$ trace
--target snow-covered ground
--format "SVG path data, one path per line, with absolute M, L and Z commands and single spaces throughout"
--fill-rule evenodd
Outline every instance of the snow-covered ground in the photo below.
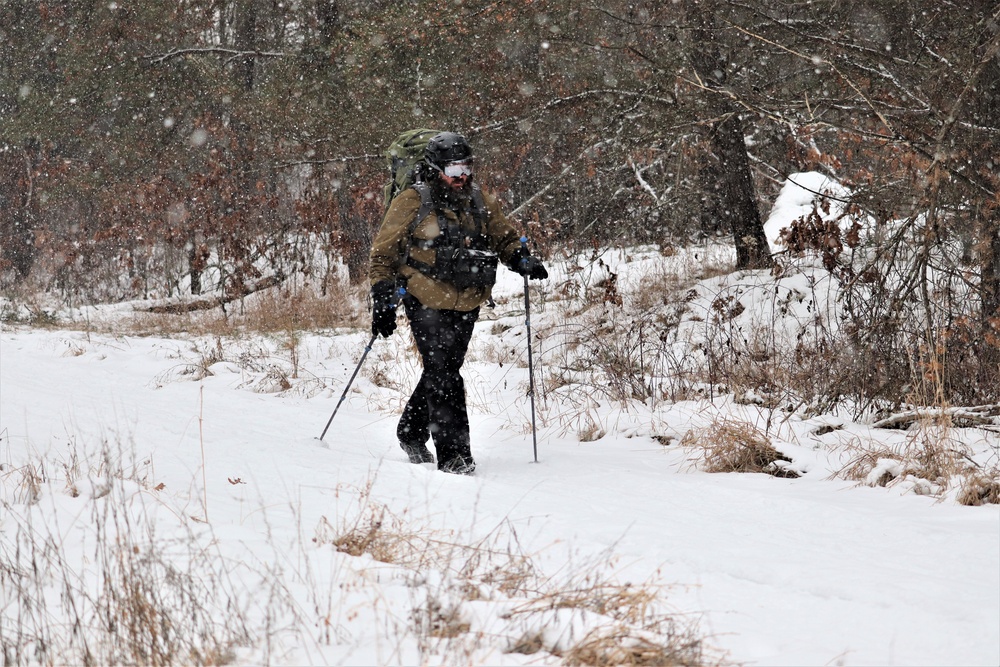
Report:
M 709 645 L 746 664 L 992 665 L 1000 661 L 1000 514 L 997 506 L 969 507 L 901 491 L 827 479 L 850 453 L 851 440 L 904 437 L 849 423 L 825 435 L 815 435 L 824 420 L 789 420 L 772 431 L 805 475 L 798 479 L 698 472 L 687 449 L 665 441 L 717 418 L 764 424 L 765 411 L 720 399 L 664 405 L 648 413 L 592 408 L 607 435 L 587 443 L 561 428 L 550 405 L 538 434 L 539 462 L 534 464 L 522 368 L 471 362 L 474 450 L 480 464 L 476 478 L 451 476 L 407 463 L 394 438 L 396 391 L 377 387 L 362 373 L 322 444 L 317 439 L 364 344 L 365 335 L 310 336 L 301 342 L 299 392 L 258 393 L 267 370 L 248 372 L 232 361 L 216 362 L 205 377 L 194 371 L 216 343 L 21 329 L 0 332 L 2 561 L 13 563 L 15 538 L 25 526 L 56 537 L 68 562 L 85 570 L 95 545 L 96 505 L 109 500 L 136 507 L 158 542 L 178 544 L 189 538 L 208 549 L 253 618 L 264 617 L 270 604 L 278 610 L 268 659 L 277 664 L 432 664 L 458 640 L 422 641 L 411 612 L 433 595 L 459 607 L 473 664 L 538 664 L 544 654 L 503 653 L 538 623 L 552 647 L 569 644 L 573 623 L 509 615 L 519 601 L 487 586 L 470 600 L 455 592 L 459 575 L 444 566 L 405 567 L 336 552 L 330 541 L 376 504 L 402 523 L 396 527 L 459 545 L 500 538 L 503 553 L 529 559 L 542 580 L 572 581 L 575 570 L 619 582 L 662 586 L 661 603 L 699 627 Z M 102 497 L 102 448 L 110 451 L 130 479 Z M 393 360 L 406 358 L 404 335 L 377 344 L 371 361 L 394 373 Z M 47 479 L 29 505 L 17 469 L 44 460 Z M 4 581 L 2 612 L 8 634 L 17 603 L 9 581 Z M 223 343 L 223 358 L 240 359 L 240 343 Z M 239 657 L 250 664 L 263 659 L 259 648 Z M 405 385 L 416 369 L 402 363 L 400 383 Z M 276 348 L 271 363 L 287 365 Z M 308 388 L 327 385 L 310 397 Z M 79 478 L 72 491 L 66 477 Z
M 323 442 L 317 440 L 369 338 L 365 331 L 318 332 L 298 337 L 144 337 L 11 327 L 0 329 L 0 627 L 8 661 L 31 662 L 43 638 L 51 650 L 84 642 L 71 623 L 111 623 L 104 612 L 122 605 L 106 573 L 128 571 L 148 580 L 150 606 L 199 609 L 208 616 L 190 624 L 245 640 L 228 658 L 239 664 L 556 664 L 587 641 L 610 636 L 633 648 L 662 643 L 671 630 L 703 638 L 703 660 L 756 665 L 1000 665 L 1000 505 L 959 506 L 952 491 L 931 496 L 917 479 L 879 486 L 837 476 L 864 452 L 898 449 L 927 432 L 877 429 L 837 416 L 776 411 L 724 397 L 616 405 L 582 385 L 547 390 L 538 400 L 538 463 L 533 461 L 519 278 L 506 273 L 498 286 L 498 311 L 479 322 L 466 369 L 477 474 L 467 478 L 409 464 L 393 437 L 398 411 L 419 372 L 405 324 L 390 341 L 378 340 Z M 766 435 L 801 477 L 702 472 L 689 436 L 719 422 L 745 424 Z M 996 466 L 1000 442 L 996 430 L 954 428 L 947 435 L 983 466 Z M 546 374 L 556 353 L 554 334 L 539 341 L 536 362 Z M 564 315 L 550 302 L 531 319 L 540 332 Z M 630 264 L 616 263 L 625 286 Z

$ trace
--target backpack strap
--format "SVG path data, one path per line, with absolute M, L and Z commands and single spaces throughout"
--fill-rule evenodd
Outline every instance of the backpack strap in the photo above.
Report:
M 414 259 L 410 255 L 410 250 L 412 243 L 412 235 L 419 223 L 428 215 L 437 208 L 432 196 L 431 187 L 423 182 L 417 182 L 411 186 L 420 194 L 421 204 L 415 217 L 409 225 L 407 233 L 407 244 L 403 264 L 408 265 L 429 276 L 435 277 L 436 271 L 434 267 Z M 471 213 L 476 225 L 476 237 L 484 237 L 483 231 L 488 215 L 488 211 L 480 187 L 473 182 L 471 197 Z
M 411 187 L 419 193 L 422 200 L 416 216 L 410 224 L 408 230 L 408 235 L 411 236 L 419 223 L 435 208 L 430 187 L 426 182 L 416 182 Z M 488 211 L 480 187 L 475 182 L 472 186 L 471 200 L 472 204 L 471 212 L 476 225 L 476 233 L 481 236 L 488 216 Z
M 482 236 L 484 227 L 488 217 L 488 212 L 481 189 L 477 183 L 472 183 L 472 194 L 471 198 L 472 204 L 472 215 L 476 223 L 476 234 Z
M 421 198 L 421 203 L 416 216 L 409 226 L 408 231 L 410 237 L 419 223 L 434 209 L 434 204 L 432 196 L 431 187 L 427 184 L 423 182 L 417 182 L 412 187 L 417 190 Z
M 417 214 L 408 226 L 406 240 L 406 250 L 401 265 L 408 265 L 413 266 L 423 273 L 426 273 L 426 269 L 434 270 L 422 262 L 418 262 L 410 257 L 410 250 L 412 243 L 412 236 L 418 224 L 435 208 L 430 186 L 422 182 L 418 182 L 410 186 L 420 194 L 421 201 Z

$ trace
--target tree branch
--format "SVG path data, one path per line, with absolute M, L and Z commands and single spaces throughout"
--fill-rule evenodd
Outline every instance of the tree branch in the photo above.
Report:
M 321 159 L 288 161 L 275 164 L 274 168 L 278 169 L 306 165 L 324 165 L 334 163 L 341 163 L 365 161 L 384 158 L 382 155 L 368 154 L 363 155 L 335 157 Z
M 156 314 L 177 314 L 212 309 L 242 298 L 254 293 L 281 284 L 286 278 L 281 272 L 261 279 L 250 285 L 246 285 L 230 295 L 213 297 L 189 301 L 157 305 L 135 309 Z
M 272 52 L 255 50 L 247 51 L 238 50 L 219 47 L 193 47 L 177 49 L 166 53 L 147 55 L 143 57 L 153 63 L 161 63 L 172 59 L 189 55 L 227 55 L 229 61 L 242 57 L 288 57 L 290 54 L 283 52 Z
M 569 96 L 550 100 L 541 107 L 525 114 L 497 121 L 469 129 L 468 134 L 471 136 L 492 131 L 536 117 L 555 108 L 583 101 L 589 98 L 604 95 L 615 95 L 621 97 L 636 97 L 641 101 L 646 100 L 665 105 L 676 106 L 676 100 L 671 97 L 665 97 L 654 95 L 640 91 L 633 91 L 618 89 L 591 89 Z

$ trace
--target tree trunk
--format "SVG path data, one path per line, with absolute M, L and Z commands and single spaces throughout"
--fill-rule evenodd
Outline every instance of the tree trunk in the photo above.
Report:
M 259 96 L 256 90 L 256 52 L 262 49 L 267 18 L 262 0 L 236 0 L 234 22 L 234 48 L 248 55 L 235 59 L 233 72 L 237 83 L 245 90 L 244 103 L 247 107 L 232 115 L 230 122 L 233 139 L 229 168 L 232 174 L 231 187 L 233 191 L 232 211 L 227 213 L 229 228 L 227 235 L 220 240 L 220 265 L 224 255 L 231 262 L 221 276 L 220 287 L 224 293 L 239 292 L 243 284 L 254 277 L 252 267 L 255 258 L 251 240 L 254 234 L 252 224 L 261 218 L 258 194 L 261 189 L 257 186 L 263 181 L 256 143 L 257 133 L 250 108 L 257 104 Z
M 190 282 L 190 290 L 192 295 L 200 295 L 203 289 L 202 280 L 203 273 L 207 265 L 210 254 L 203 235 L 200 231 L 196 230 L 192 235 L 188 249 L 188 259 Z
M 337 0 L 317 0 L 316 15 L 319 27 L 320 39 L 320 45 L 325 55 L 329 55 L 328 51 L 333 43 L 334 39 L 339 28 L 340 18 L 340 14 Z
M 980 282 L 981 320 L 985 340 L 996 340 L 1000 327 L 1000 207 L 1000 195 L 996 194 L 999 182 L 994 169 L 982 170 L 991 173 L 987 182 L 992 191 L 992 197 L 985 197 L 980 207 L 981 222 L 979 226 L 978 255 L 981 274 Z M 995 29 L 982 31 L 976 50 L 977 56 L 984 59 L 975 88 L 976 94 L 972 100 L 971 111 L 974 123 L 981 127 L 1000 128 L 1000 56 L 995 53 Z M 1000 154 L 1000 141 L 993 136 L 990 154 Z M 1000 354 L 1000 350 L 995 350 L 995 354 Z
M 357 211 L 346 188 L 340 188 L 336 195 L 338 204 L 341 239 L 341 252 L 348 269 L 350 283 L 356 283 L 365 278 L 368 267 L 369 253 L 372 241 L 372 235 L 370 223 L 365 216 Z
M 245 52 L 255 51 L 257 47 L 257 8 L 255 0 L 242 0 L 236 4 L 236 15 L 234 21 L 234 45 L 236 49 Z M 239 80 L 247 91 L 253 90 L 255 81 L 255 70 L 256 58 L 252 55 L 246 55 L 237 59 L 234 66 Z
M 1000 331 L 1000 210 L 994 208 L 987 219 L 983 221 L 982 226 L 983 232 L 980 244 L 981 249 L 979 254 L 981 274 L 980 287 L 980 294 L 982 306 L 982 323 L 984 331 L 993 331 L 996 336 Z
M 706 89 L 705 108 L 717 120 L 711 125 L 710 143 L 714 158 L 717 162 L 717 183 L 704 183 L 705 191 L 717 199 L 710 206 L 725 225 L 732 231 L 737 254 L 736 270 L 767 268 L 773 264 L 757 204 L 754 184 L 744 137 L 743 123 L 736 106 L 722 90 L 726 83 L 727 61 L 722 57 L 712 7 L 706 2 L 688 0 L 687 13 L 694 28 L 689 48 L 691 63 Z
M 33 215 L 34 150 L 31 142 L 27 142 L 23 156 L 12 151 L 0 157 L 0 210 L 6 211 L 7 215 L 0 217 L 0 273 L 8 267 L 14 269 L 16 282 L 27 277 L 35 261 L 37 252 L 34 244 Z
M 712 147 L 722 166 L 718 193 L 720 200 L 720 215 L 723 221 L 733 233 L 737 256 L 737 270 L 767 268 L 773 264 L 757 204 L 755 189 L 746 148 L 742 121 L 737 113 L 732 112 L 712 128 Z

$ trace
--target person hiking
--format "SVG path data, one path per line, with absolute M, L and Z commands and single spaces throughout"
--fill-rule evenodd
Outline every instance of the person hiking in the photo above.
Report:
M 521 244 L 520 236 L 501 210 L 496 198 L 481 190 L 474 180 L 473 150 L 461 134 L 441 131 L 429 140 L 414 185 L 400 192 L 391 202 L 373 243 L 370 258 L 373 335 L 389 338 L 396 328 L 396 305 L 402 301 L 424 369 L 404 409 L 397 428 L 398 441 L 412 463 L 435 463 L 435 458 L 426 445 L 432 438 L 439 471 L 473 475 L 476 466 L 472 454 L 464 382 L 460 372 L 481 306 L 490 300 L 498 262 L 535 281 L 549 277 L 544 265 Z

